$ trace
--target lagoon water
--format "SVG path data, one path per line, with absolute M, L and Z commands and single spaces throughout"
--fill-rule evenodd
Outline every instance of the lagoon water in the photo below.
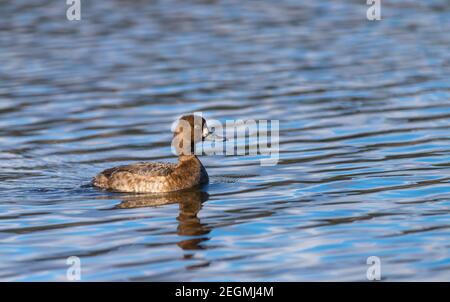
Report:
M 81 261 L 81 281 L 253 281 L 366 280 L 367 257 L 380 257 L 382 280 L 450 280 L 450 6 L 448 1 L 383 1 L 381 21 L 367 21 L 365 1 L 124 1 L 82 1 L 82 21 L 67 21 L 65 0 L 14 1 L 0 3 L 0 281 L 66 280 L 67 258 L 76 255 Z M 165 201 L 153 196 L 103 192 L 88 185 L 92 176 L 105 168 L 137 161 L 175 161 L 170 148 L 172 122 L 180 114 L 197 111 L 206 117 L 223 121 L 230 119 L 280 120 L 280 159 L 276 166 L 261 166 L 259 156 L 213 156 L 201 158 L 212 180 L 204 189 L 170 195 Z

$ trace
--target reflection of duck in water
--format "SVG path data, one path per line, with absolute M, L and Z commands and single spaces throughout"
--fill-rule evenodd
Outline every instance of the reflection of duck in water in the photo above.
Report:
M 111 168 L 103 171 L 93 179 L 92 184 L 100 188 L 122 192 L 150 193 L 171 192 L 185 189 L 204 184 L 208 182 L 208 174 L 200 161 L 195 154 L 195 144 L 206 139 L 212 139 L 225 140 L 209 132 L 206 122 L 202 117 L 194 115 L 188 115 L 180 118 L 174 132 L 174 146 L 178 155 L 179 160 L 177 164 L 169 163 L 139 163 Z
M 203 224 L 201 222 L 197 215 L 202 207 L 202 203 L 206 201 L 209 197 L 208 193 L 196 190 L 190 191 L 180 191 L 161 194 L 153 194 L 127 195 L 123 196 L 124 201 L 115 207 L 122 209 L 144 207 L 153 207 L 168 204 L 179 203 L 179 214 L 177 218 L 178 222 L 177 234 L 181 236 L 200 236 L 208 234 L 211 230 Z M 201 242 L 208 240 L 208 238 L 203 237 L 201 238 L 194 238 L 180 241 L 178 244 L 183 250 L 190 250 L 203 249 L 200 245 Z

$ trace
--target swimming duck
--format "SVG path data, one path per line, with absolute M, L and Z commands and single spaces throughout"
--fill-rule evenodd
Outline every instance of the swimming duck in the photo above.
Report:
M 122 192 L 147 193 L 160 193 L 177 191 L 208 183 L 209 179 L 206 170 L 198 158 L 194 153 L 195 149 L 195 144 L 204 140 L 208 137 L 215 140 L 224 140 L 224 139 L 210 132 L 205 121 L 201 116 L 195 115 L 185 115 L 180 118 L 175 128 L 173 140 L 173 145 L 178 156 L 178 163 L 143 162 L 134 164 L 120 166 L 104 170 L 92 179 L 92 185 L 104 189 Z

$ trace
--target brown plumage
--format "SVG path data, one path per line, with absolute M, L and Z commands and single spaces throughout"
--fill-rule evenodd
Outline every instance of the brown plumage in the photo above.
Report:
M 201 141 L 210 134 L 204 119 L 200 117 L 191 115 L 181 117 L 174 132 L 175 148 L 179 156 L 179 160 L 177 164 L 169 163 L 139 163 L 115 167 L 105 170 L 97 175 L 92 182 L 93 185 L 104 189 L 122 192 L 151 193 L 170 192 L 190 188 L 199 185 L 204 184 L 208 182 L 208 174 L 198 158 L 194 153 L 194 149 L 195 143 Z

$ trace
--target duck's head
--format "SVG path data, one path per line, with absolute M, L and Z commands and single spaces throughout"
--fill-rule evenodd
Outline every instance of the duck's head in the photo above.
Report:
M 193 155 L 195 151 L 195 144 L 203 141 L 207 139 L 212 140 L 224 141 L 225 139 L 215 134 L 209 130 L 207 124 L 206 120 L 202 117 L 198 115 L 190 114 L 192 115 L 185 115 L 180 118 L 179 119 L 174 130 L 174 134 L 173 138 L 172 145 L 175 149 L 178 155 Z

